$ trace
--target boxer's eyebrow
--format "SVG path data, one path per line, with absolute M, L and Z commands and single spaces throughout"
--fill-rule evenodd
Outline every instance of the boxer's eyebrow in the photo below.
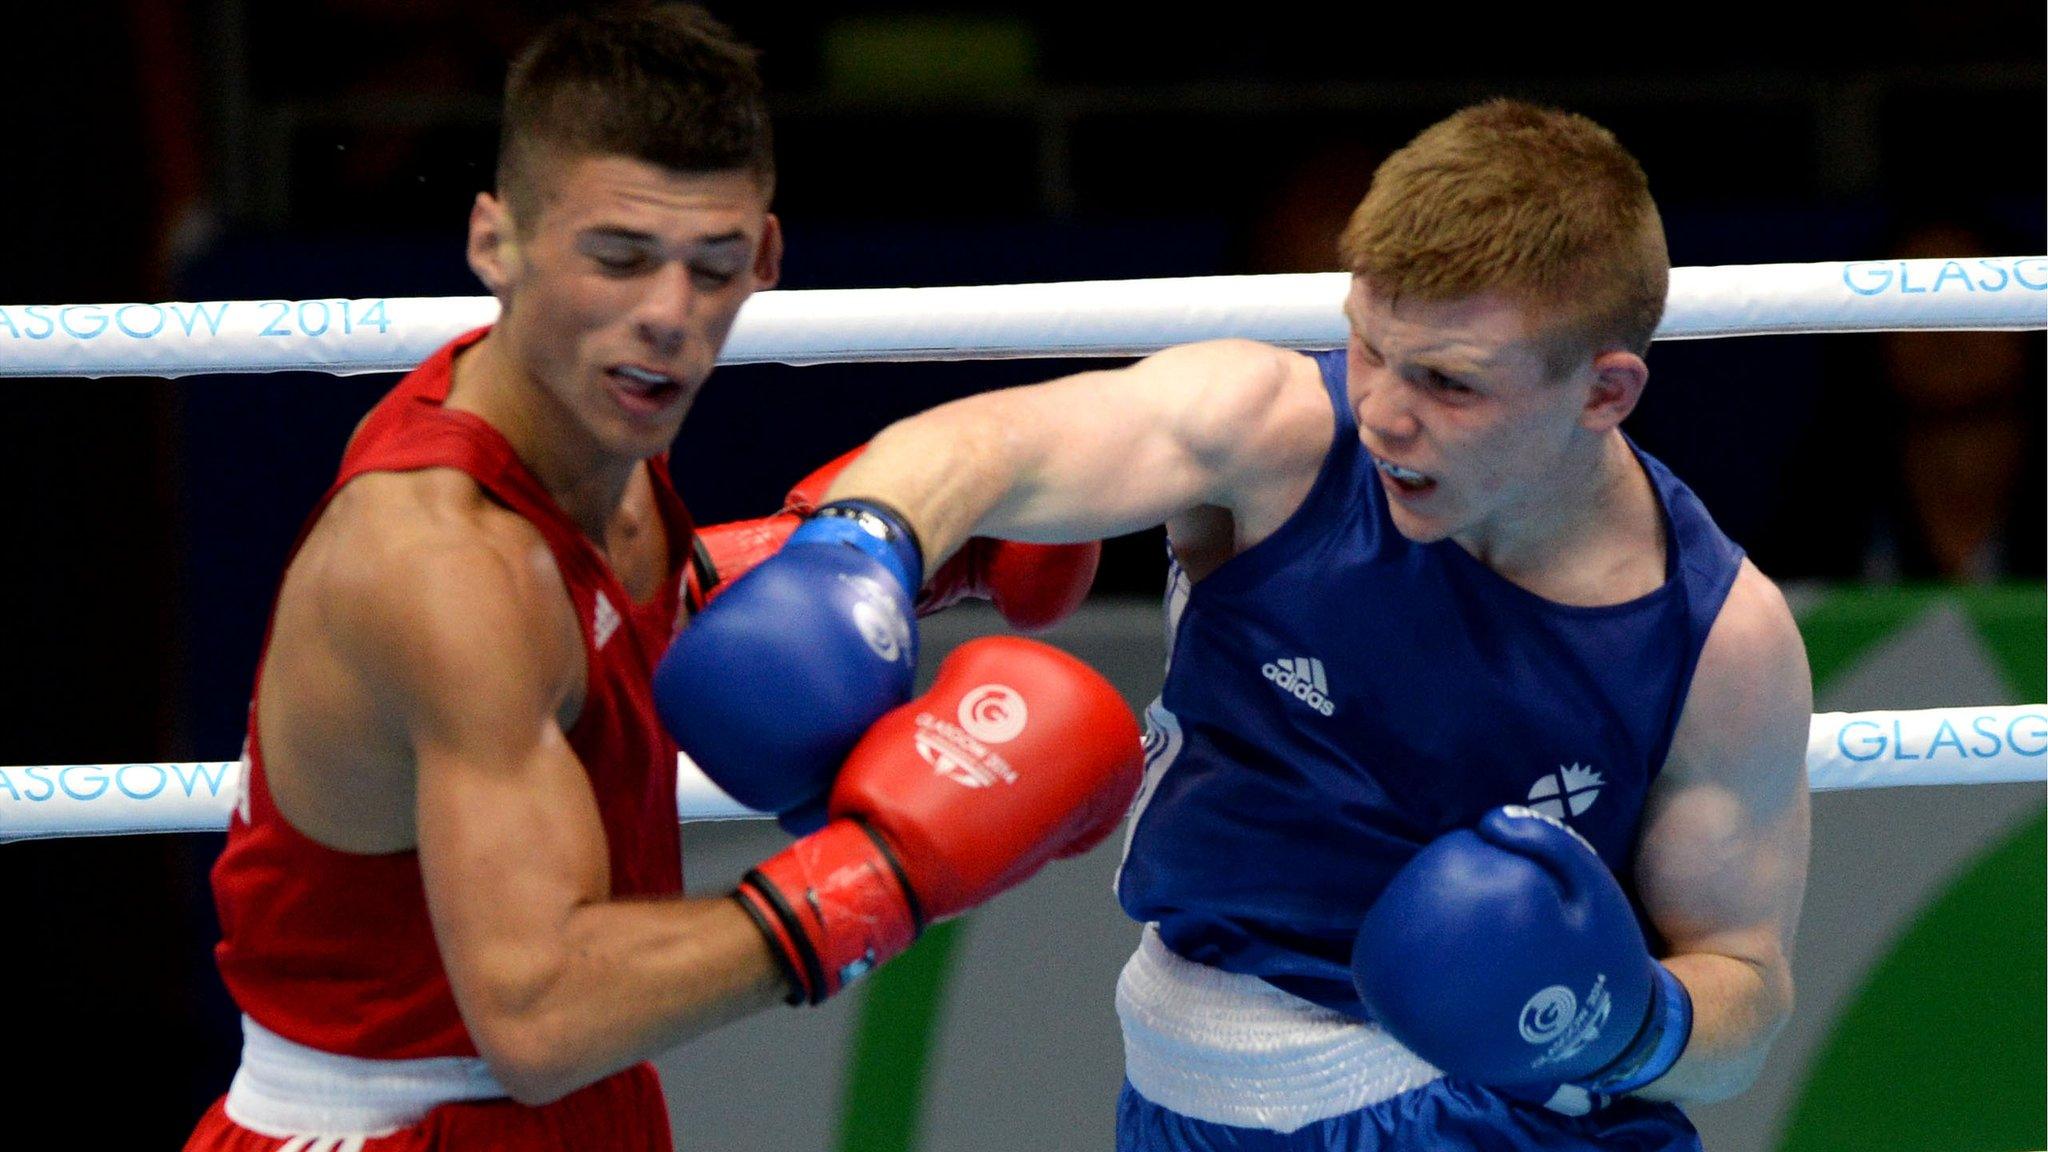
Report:
M 664 244 L 667 238 L 648 231 L 617 225 L 596 225 L 580 230 L 583 236 L 591 238 L 616 239 L 639 244 Z M 692 238 L 686 243 L 697 246 L 714 246 L 748 241 L 747 233 L 738 227 L 721 232 Z
M 630 251 L 642 257 L 662 260 L 687 259 L 704 256 L 721 257 L 730 252 L 744 253 L 752 242 L 744 230 L 734 229 L 705 236 L 692 237 L 675 244 L 663 236 L 638 229 L 614 225 L 599 225 L 580 230 L 576 242 L 579 251 L 598 256 L 607 251 L 623 254 Z

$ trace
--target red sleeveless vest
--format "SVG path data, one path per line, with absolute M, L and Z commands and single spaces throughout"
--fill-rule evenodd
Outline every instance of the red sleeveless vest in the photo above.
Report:
M 211 879 L 224 936 L 215 953 L 223 979 L 242 1011 L 286 1039 L 328 1052 L 366 1058 L 396 1059 L 477 1054 L 456 1008 L 432 933 L 416 853 L 361 855 L 336 851 L 304 837 L 281 816 L 268 793 L 252 702 L 240 802 Z M 649 604 L 633 604 L 603 555 L 558 507 L 500 434 L 474 415 L 444 408 L 455 355 L 484 335 L 479 329 L 451 341 L 404 378 L 372 411 L 344 456 L 338 476 L 306 522 L 300 543 L 340 488 L 362 473 L 444 467 L 459 469 L 541 532 L 563 577 L 583 634 L 587 686 L 582 712 L 566 737 L 588 773 L 608 844 L 613 897 L 669 896 L 683 891 L 676 794 L 677 750 L 658 720 L 651 693 L 651 671 L 672 638 L 693 538 L 692 522 L 668 480 L 665 455 L 647 466 L 670 546 L 670 568 Z

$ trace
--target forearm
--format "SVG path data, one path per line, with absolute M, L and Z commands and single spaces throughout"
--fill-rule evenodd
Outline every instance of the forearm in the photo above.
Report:
M 915 527 L 929 573 L 974 535 L 981 521 L 1018 486 L 1029 458 L 1027 446 L 1003 431 L 989 405 L 955 402 L 893 424 L 878 433 L 864 454 L 849 464 L 828 490 L 827 499 L 862 497 L 878 500 L 900 511 Z
M 734 901 L 721 897 L 589 904 L 572 911 L 558 936 L 487 978 L 456 982 L 466 1023 L 496 1075 L 514 1097 L 531 1104 L 551 1100 L 717 1027 L 784 1001 L 789 989 L 757 926 Z
M 946 404 L 891 425 L 833 483 L 830 498 L 867 496 L 895 505 L 918 528 L 929 568 L 974 535 L 1043 543 L 1092 541 L 1150 528 L 1191 507 L 1209 503 L 1229 505 L 1222 483 L 1238 453 L 1272 453 L 1258 446 L 1269 436 L 1275 397 L 1288 382 L 1281 371 L 1291 354 L 1239 343 L 1171 349 L 1122 369 L 1080 373 L 1038 385 L 994 391 Z M 1328 431 L 1313 429 L 1306 457 L 1320 462 Z M 1312 415 L 1328 423 L 1327 402 L 1317 388 Z
M 1693 1004 L 1692 1035 L 1677 1063 L 1663 1076 L 1635 1094 L 1679 1103 L 1707 1103 L 1728 1099 L 1748 1089 L 1757 1078 L 1771 1045 L 1789 1018 L 1793 997 L 1789 967 L 1781 960 L 1751 961 L 1718 954 L 1696 953 L 1668 957 L 1663 963 L 1685 985 Z

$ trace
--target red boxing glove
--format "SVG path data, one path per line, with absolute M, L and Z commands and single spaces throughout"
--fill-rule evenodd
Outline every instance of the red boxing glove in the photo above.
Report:
M 797 989 L 792 1002 L 818 1003 L 909 946 L 923 927 L 969 910 L 1026 880 L 1051 859 L 1077 855 L 1099 844 L 1121 821 L 1138 789 L 1142 770 L 1141 734 L 1117 690 L 1086 664 L 1051 646 L 1015 637 L 991 637 L 965 643 L 942 664 L 931 691 L 879 719 L 851 753 L 828 799 L 832 823 L 749 872 L 735 895 L 765 933 Z
M 1086 598 L 1100 563 L 1100 541 L 1047 545 L 974 537 L 928 577 L 914 607 L 921 618 L 971 597 L 989 599 L 1012 627 L 1030 632 L 1047 628 L 1070 615 Z M 782 508 L 771 516 L 700 528 L 698 535 L 710 569 L 705 593 L 707 602 L 734 580 L 779 550 L 799 523 L 814 512 L 841 471 L 867 448 L 863 443 L 804 477 L 787 493 Z
M 968 596 L 990 599 L 1010 626 L 1030 632 L 1047 628 L 1071 614 L 1088 595 L 1100 561 L 1100 541 L 1062 544 L 1037 544 L 975 536 L 928 578 L 914 606 L 919 617 L 941 610 Z
M 707 603 L 742 575 L 778 551 L 798 525 L 814 512 L 837 475 L 867 447 L 861 444 L 804 477 L 786 495 L 782 507 L 770 516 L 698 528 L 696 538 L 707 569 L 702 578 L 704 598 Z

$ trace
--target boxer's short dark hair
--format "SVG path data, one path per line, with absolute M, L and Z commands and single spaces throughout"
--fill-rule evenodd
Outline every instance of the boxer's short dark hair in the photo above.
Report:
M 547 197 L 543 169 L 551 156 L 614 155 L 640 160 L 683 174 L 747 172 L 771 195 L 774 179 L 771 128 L 755 51 L 699 6 L 683 3 L 625 5 L 567 15 L 542 30 L 511 63 L 505 87 L 496 186 L 522 228 L 538 217 Z

